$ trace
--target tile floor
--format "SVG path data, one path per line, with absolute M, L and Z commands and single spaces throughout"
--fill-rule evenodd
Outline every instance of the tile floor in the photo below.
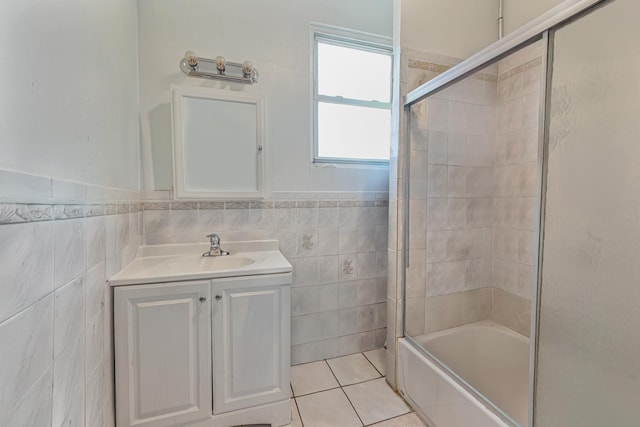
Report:
M 384 377 L 384 349 L 380 349 L 291 367 L 292 405 L 292 427 L 348 427 L 355 426 L 398 427 L 425 427 L 425 425 L 406 404 L 387 384 Z

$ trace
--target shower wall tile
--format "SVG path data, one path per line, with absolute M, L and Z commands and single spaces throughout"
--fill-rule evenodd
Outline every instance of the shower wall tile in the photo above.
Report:
M 491 319 L 519 333 L 528 337 L 530 335 L 531 315 L 531 300 L 529 299 L 520 297 L 509 292 L 506 292 L 500 289 L 493 288 L 493 305 Z
M 409 164 L 411 168 L 409 194 L 398 193 L 398 199 L 409 196 L 409 203 L 398 205 L 397 212 L 409 206 L 409 250 L 425 249 L 425 265 L 423 269 L 411 264 L 406 272 L 407 298 L 405 312 L 394 309 L 402 296 L 401 276 L 388 279 L 388 312 L 387 344 L 391 360 L 395 353 L 395 341 L 402 333 L 402 317 L 407 316 L 407 333 L 420 334 L 495 317 L 511 324 L 529 315 L 517 303 L 530 298 L 532 284 L 538 149 L 537 127 L 541 60 L 539 44 L 534 45 L 501 61 L 481 76 L 475 76 L 443 90 L 413 108 L 408 119 L 411 139 Z M 402 50 L 408 89 L 427 78 L 421 57 L 424 53 Z M 403 236 L 403 215 L 390 218 L 390 239 Z M 400 172 L 405 162 L 398 158 L 398 182 L 390 183 L 391 188 L 403 190 L 400 182 L 405 176 Z M 426 222 L 416 213 L 422 199 L 426 199 Z M 401 265 L 401 252 L 389 257 L 390 264 Z M 396 243 L 388 242 L 391 249 L 401 248 L 403 241 Z M 494 304 L 494 286 L 501 293 Z M 427 155 L 425 168 L 422 153 L 426 146 Z M 426 168 L 426 190 L 422 179 Z M 424 325 L 416 325 L 423 318 Z
M 437 131 L 428 131 L 428 154 L 427 158 L 428 164 L 435 164 L 446 165 L 448 160 L 448 144 L 449 135 L 447 132 Z
M 409 265 L 406 271 L 406 297 L 409 298 L 424 297 L 425 293 L 426 279 L 426 250 L 415 249 L 417 250 L 410 250 L 409 255 Z
M 451 108 L 447 99 L 436 98 L 434 97 L 428 99 L 426 103 L 427 109 L 427 129 L 430 131 L 449 131 L 449 122 L 450 118 L 453 114 L 452 111 L 458 111 L 460 103 L 451 103 L 454 104 Z M 453 125 L 459 127 L 460 125 L 455 121 Z
M 428 333 L 479 321 L 491 318 L 492 306 L 492 292 L 490 288 L 482 288 L 476 290 L 426 298 L 425 303 L 425 321 L 424 332 Z
M 418 336 L 424 334 L 425 320 L 425 297 L 420 297 L 418 298 L 407 298 L 405 305 L 405 333 L 410 336 Z
M 450 185 L 454 185 L 449 182 L 451 173 L 448 170 L 447 165 L 428 165 L 427 192 L 428 197 L 448 197 L 450 190 Z
M 539 42 L 498 62 L 498 122 L 496 138 L 495 165 L 494 178 L 495 182 L 492 255 L 492 275 L 494 290 L 494 319 L 515 330 L 528 332 L 530 320 L 530 309 L 524 301 L 530 301 L 533 287 L 533 261 L 536 244 L 535 232 L 538 143 L 538 127 L 542 69 L 541 51 Z M 522 323 L 526 323 L 527 327 L 523 328 Z

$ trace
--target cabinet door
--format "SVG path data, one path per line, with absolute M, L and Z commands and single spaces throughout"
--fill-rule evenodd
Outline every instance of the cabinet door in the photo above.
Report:
M 216 414 L 282 400 L 289 399 L 289 358 L 290 327 L 289 286 L 291 274 L 213 280 L 215 298 L 213 313 L 214 345 L 214 410 Z
M 211 417 L 211 395 L 212 385 L 211 370 L 210 281 L 203 282 L 179 283 L 119 287 L 115 289 L 115 308 L 116 394 L 117 426 L 174 426 L 180 423 Z

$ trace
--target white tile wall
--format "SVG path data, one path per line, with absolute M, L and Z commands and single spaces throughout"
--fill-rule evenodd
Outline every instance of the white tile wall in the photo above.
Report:
M 363 199 L 356 194 L 349 194 L 354 199 L 346 200 L 339 194 L 332 194 L 333 199 L 321 198 L 314 200 L 310 194 L 297 193 L 297 201 L 277 199 L 263 202 L 188 202 L 184 203 L 150 202 L 144 204 L 144 237 L 147 244 L 178 242 L 205 241 L 208 233 L 217 231 L 223 242 L 238 239 L 278 239 L 281 250 L 295 268 L 291 294 L 292 310 L 292 365 L 381 347 L 384 343 L 386 323 L 385 294 L 387 270 L 388 205 L 386 199 Z
M 4 171 L 0 171 L 0 204 L 4 216 L 0 216 L 0 382 L 0 425 L 58 427 L 63 425 L 114 426 L 111 321 L 110 291 L 105 282 L 108 266 L 113 273 L 131 259 L 140 241 L 142 212 L 129 212 L 129 204 L 134 202 L 135 193 L 101 188 Z M 98 199 L 86 200 L 89 194 L 103 197 Z
M 495 287 L 513 296 L 502 296 L 495 314 L 522 331 L 524 322 L 518 313 L 532 293 L 535 203 L 537 176 L 538 114 L 541 68 L 539 45 L 533 45 L 527 49 L 501 61 L 479 76 L 473 76 L 443 90 L 412 108 L 410 124 L 409 191 L 409 267 L 406 272 L 406 325 L 408 334 L 419 334 L 462 322 L 465 318 L 481 320 L 492 316 L 490 293 L 468 293 L 473 290 Z M 415 58 L 401 61 L 406 66 L 413 62 L 415 68 L 407 68 L 401 73 L 411 89 L 427 76 L 422 70 L 439 68 L 426 62 L 418 67 Z M 401 288 L 395 283 L 390 297 L 401 300 Z M 403 56 L 425 57 L 422 53 L 403 51 Z M 390 223 L 390 229 L 401 230 L 403 223 Z M 396 167 L 400 172 L 405 166 L 401 156 Z M 458 311 L 452 301 L 466 305 Z M 396 325 L 401 319 L 399 314 L 394 314 Z M 398 211 L 405 203 L 398 201 Z

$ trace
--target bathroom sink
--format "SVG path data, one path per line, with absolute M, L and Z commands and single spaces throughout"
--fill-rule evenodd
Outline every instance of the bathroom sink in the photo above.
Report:
M 218 271 L 235 269 L 245 267 L 260 261 L 260 257 L 253 257 L 229 255 L 229 256 L 206 257 L 200 256 L 183 256 L 170 259 L 166 261 L 166 267 L 180 271 Z
M 221 256 L 211 256 L 203 257 L 202 254 L 209 249 L 209 245 L 200 243 L 190 244 L 149 245 L 139 247 L 136 258 L 119 272 L 109 279 L 110 286 L 114 286 L 209 279 L 229 277 L 248 276 L 291 272 L 292 267 L 279 250 L 278 242 L 274 240 L 259 241 L 225 242 L 224 249 L 231 255 Z

